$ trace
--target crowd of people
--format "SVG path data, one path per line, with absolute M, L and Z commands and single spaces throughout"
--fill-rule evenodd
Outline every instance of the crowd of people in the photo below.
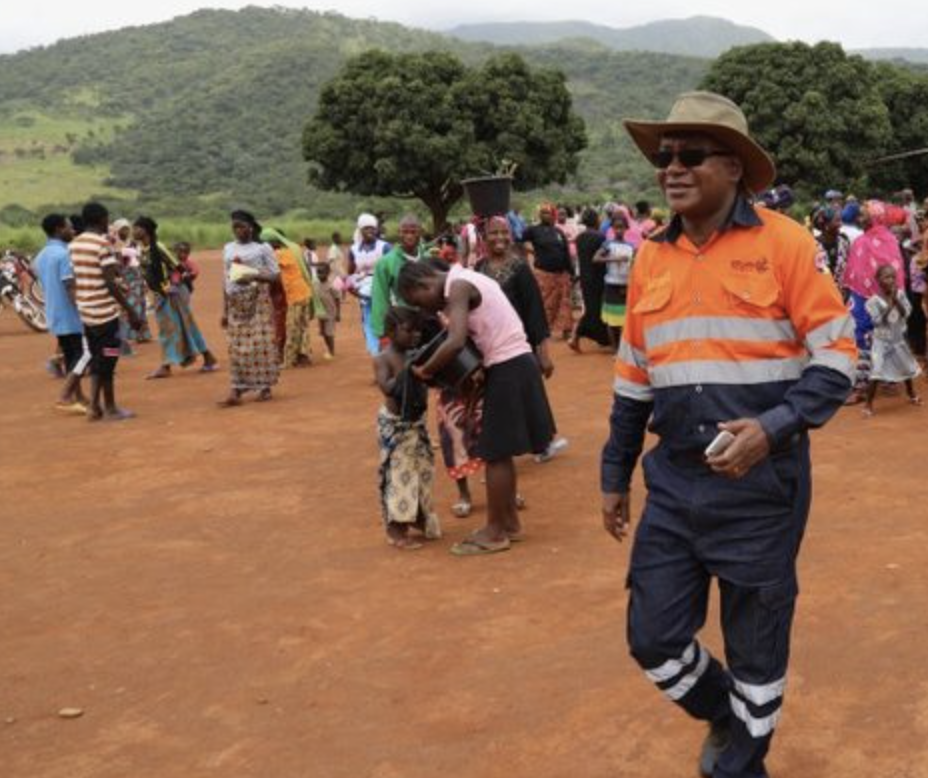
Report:
M 115 402 L 115 377 L 118 358 L 133 355 L 135 346 L 152 341 L 149 313 L 155 320 L 161 353 L 160 366 L 146 377 L 151 380 L 171 378 L 174 368 L 188 368 L 200 361 L 199 373 L 215 373 L 220 365 L 193 316 L 192 299 L 200 271 L 188 242 L 177 242 L 170 248 L 158 238 L 159 224 L 149 216 L 111 221 L 104 205 L 91 201 L 77 215 L 49 214 L 41 222 L 48 241 L 33 264 L 44 291 L 50 332 L 56 337 L 58 350 L 49 363 L 50 371 L 65 379 L 55 408 L 65 413 L 85 415 L 91 420 L 128 420 L 135 415 Z M 318 321 L 323 360 L 331 360 L 335 352 L 335 328 L 340 316 L 341 297 L 333 270 L 341 258 L 336 241 L 326 259 L 319 259 L 312 239 L 300 247 L 275 228 L 265 230 L 246 210 L 231 213 L 232 240 L 224 249 L 224 284 L 222 324 L 228 335 L 229 395 L 218 403 L 222 408 L 240 405 L 245 394 L 254 391 L 259 401 L 269 400 L 281 367 L 294 368 L 312 363 L 310 331 L 312 320 Z M 81 382 L 86 373 L 91 376 L 92 388 L 90 399 L 84 393 Z
M 775 163 L 750 135 L 741 109 L 716 94 L 697 92 L 680 96 L 666 122 L 625 122 L 634 143 L 653 164 L 669 210 L 653 209 L 647 201 L 576 207 L 543 202 L 531 224 L 517 210 L 475 211 L 472 219 L 429 237 L 415 215 L 403 216 L 390 242 L 382 217 L 361 213 L 347 251 L 336 233 L 323 260 L 313 240 L 297 243 L 243 209 L 230 213 L 232 240 L 224 247 L 222 324 L 227 337 L 229 390 L 220 407 L 271 400 L 282 369 L 312 364 L 312 322 L 318 322 L 323 360 L 335 355 L 335 328 L 346 300 L 355 299 L 382 404 L 377 417 L 380 504 L 386 541 L 402 552 L 417 549 L 443 534 L 434 501 L 435 457 L 426 422 L 430 396 L 434 399 L 441 456 L 458 493 L 451 513 L 464 519 L 474 511 L 470 479 L 484 472 L 486 523 L 450 548 L 456 556 L 496 555 L 525 539 L 517 459 L 527 455 L 541 465 L 565 449 L 544 383 L 555 371 L 551 341 L 559 338 L 577 355 L 590 343 L 615 359 L 614 404 L 602 461 L 603 522 L 607 531 L 621 541 L 631 525 L 630 482 L 649 427 L 659 441 L 644 459 L 649 490 L 629 571 L 629 637 L 633 654 L 652 681 L 692 715 L 711 724 L 699 769 L 713 778 L 760 778 L 784 690 L 790 625 L 796 592 L 795 563 L 808 512 L 811 478 L 808 431 L 827 422 L 841 404 L 862 403 L 868 419 L 880 394 L 892 397 L 902 384 L 910 404 L 922 404 L 914 384 L 928 357 L 928 218 L 909 189 L 887 202 L 829 191 L 803 215 L 790 188 L 775 183 Z M 97 421 L 132 418 L 116 401 L 115 376 L 119 358 L 150 338 L 148 312 L 154 315 L 162 361 L 149 378 L 162 380 L 199 362 L 201 373 L 215 373 L 220 363 L 198 327 L 191 307 L 199 273 L 188 244 L 164 245 L 152 217 L 111 222 L 105 206 L 89 202 L 79 216 L 49 215 L 41 223 L 49 241 L 35 262 L 66 376 L 56 408 Z M 721 581 L 728 669 L 697 643 L 712 576 Z M 93 385 L 87 398 L 81 380 L 89 371 Z M 769 652 L 758 641 L 782 646 Z
M 382 215 L 362 214 L 347 248 L 335 233 L 323 259 L 311 238 L 298 245 L 278 229 L 262 227 L 250 212 L 239 210 L 231 214 L 232 239 L 224 249 L 223 325 L 228 339 L 229 392 L 219 405 L 235 407 L 251 392 L 259 402 L 270 399 L 282 369 L 312 364 L 311 323 L 318 322 L 322 358 L 329 361 L 335 354 L 335 328 L 347 297 L 359 305 L 365 349 L 375 359 L 393 342 L 390 314 L 407 305 L 399 289 L 404 267 L 422 261 L 441 270 L 463 269 L 495 282 L 518 318 L 521 334 L 543 379 L 555 371 L 550 348 L 552 333 L 579 354 L 588 340 L 606 354 L 618 350 L 624 325 L 631 271 L 643 242 L 666 231 L 668 214 L 641 201 L 578 207 L 543 203 L 531 225 L 515 210 L 489 217 L 481 214 L 436 237 L 427 236 L 419 220 L 411 214 L 399 220 L 395 244 L 387 240 Z M 49 241 L 34 263 L 46 291 L 50 328 L 57 337 L 64 382 L 56 408 L 95 419 L 128 419 L 133 415 L 115 403 L 115 362 L 152 337 L 148 319 L 153 313 L 162 360 L 149 379 L 163 379 L 200 361 L 200 372 L 215 372 L 220 364 L 195 321 L 192 300 L 199 269 L 186 242 L 167 247 L 158 237 L 158 223 L 146 216 L 111 223 L 104 207 L 91 202 L 79 216 L 50 215 L 42 222 Z M 893 203 L 864 200 L 829 189 L 801 221 L 816 240 L 816 270 L 830 277 L 851 310 L 858 353 L 854 389 L 847 403 L 863 402 L 866 416 L 872 415 L 880 386 L 904 385 L 910 402 L 921 403 L 913 382 L 925 363 L 928 255 L 924 238 L 928 224 L 910 189 L 902 191 Z M 450 511 L 459 518 L 470 516 L 474 503 L 469 480 L 495 460 L 486 457 L 487 386 L 438 385 L 434 394 L 441 455 L 459 494 Z M 542 424 L 543 440 L 532 434 L 512 451 L 545 462 L 566 446 L 551 417 L 550 429 Z M 485 552 L 508 547 L 500 532 L 500 496 L 493 492 L 489 534 L 475 534 L 467 549 Z M 796 201 L 789 187 L 781 186 L 757 195 L 754 207 L 795 214 Z M 393 460 L 407 456 L 382 435 L 383 471 L 404 472 Z M 442 328 L 436 316 L 401 322 L 434 338 Z M 383 497 L 387 537 L 398 538 L 388 505 L 396 500 Z M 512 477 L 505 498 L 523 504 Z M 88 400 L 80 383 L 89 372 L 94 386 Z M 492 374 L 487 354 L 482 354 L 486 376 Z M 381 475 L 382 488 L 389 492 L 391 480 Z M 392 388 L 396 375 L 377 383 Z M 439 315 L 449 329 L 448 310 Z M 420 546 L 403 540 L 401 548 Z

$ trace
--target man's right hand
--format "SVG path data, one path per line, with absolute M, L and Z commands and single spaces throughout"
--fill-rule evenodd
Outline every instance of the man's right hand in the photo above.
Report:
M 602 507 L 603 523 L 605 530 L 619 542 L 625 539 L 629 531 L 631 520 L 631 509 L 630 493 L 602 493 Z

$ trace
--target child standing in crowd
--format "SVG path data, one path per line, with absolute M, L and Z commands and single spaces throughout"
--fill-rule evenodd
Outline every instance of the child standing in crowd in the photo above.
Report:
M 342 235 L 338 232 L 333 232 L 331 236 L 331 241 L 326 256 L 326 260 L 335 276 L 338 277 L 346 274 L 347 270 L 345 260 L 345 256 L 342 247 Z
M 192 248 L 190 242 L 178 242 L 173 245 L 173 252 L 178 262 L 178 266 L 172 275 L 171 282 L 177 286 L 184 285 L 191 295 L 194 290 L 194 283 L 198 277 L 200 272 L 198 264 L 191 258 Z
M 896 287 L 896 269 L 888 265 L 881 265 L 875 273 L 879 292 L 868 299 L 866 309 L 873 322 L 870 381 L 867 388 L 865 416 L 870 417 L 874 413 L 873 404 L 878 384 L 904 382 L 909 400 L 914 405 L 921 405 L 921 399 L 916 395 L 913 380 L 920 373 L 920 369 L 906 342 L 906 320 L 911 315 L 912 307 L 904 292 Z
M 613 347 L 617 348 L 621 338 L 622 330 L 625 324 L 627 292 L 632 260 L 634 255 L 634 247 L 624 239 L 628 225 L 626 218 L 620 210 L 616 210 L 612 218 L 611 238 L 599 251 L 594 258 L 594 262 L 606 264 L 605 283 L 602 310 L 602 320 L 607 325 Z
M 303 255 L 304 261 L 307 267 L 311 267 L 319 262 L 316 250 L 316 241 L 313 239 L 308 237 L 303 240 Z
M 441 537 L 439 521 L 433 510 L 432 494 L 434 477 L 434 458 L 426 425 L 427 387 L 413 375 L 409 363 L 409 352 L 416 347 L 421 339 L 420 317 L 413 309 L 392 307 L 385 316 L 385 333 L 391 342 L 374 361 L 375 379 L 384 396 L 384 404 L 378 415 L 378 434 L 381 457 L 379 474 L 382 513 L 388 542 L 399 550 L 414 550 L 422 547 L 421 543 L 409 535 L 409 528 L 414 527 L 422 532 L 427 540 Z
M 314 287 L 316 310 L 316 317 L 319 322 L 319 330 L 326 347 L 324 359 L 331 360 L 335 353 L 335 333 L 336 323 L 340 322 L 340 297 L 331 280 L 332 268 L 328 262 L 316 264 L 314 268 L 316 276 Z

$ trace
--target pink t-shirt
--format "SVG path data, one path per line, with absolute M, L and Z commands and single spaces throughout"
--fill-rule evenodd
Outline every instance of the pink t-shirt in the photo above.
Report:
M 482 354 L 484 367 L 490 367 L 531 352 L 521 320 L 497 282 L 483 274 L 455 265 L 449 271 L 445 287 L 446 298 L 449 294 L 454 281 L 465 281 L 476 287 L 481 296 L 481 303 L 468 314 L 468 333 Z

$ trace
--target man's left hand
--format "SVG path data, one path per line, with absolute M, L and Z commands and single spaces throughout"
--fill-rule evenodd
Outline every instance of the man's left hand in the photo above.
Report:
M 752 468 L 770 454 L 770 443 L 766 433 L 759 421 L 755 419 L 739 419 L 734 421 L 720 423 L 718 427 L 720 431 L 728 431 L 734 435 L 735 439 L 721 454 L 707 458 L 707 463 L 713 471 L 723 476 L 736 479 L 742 477 Z

